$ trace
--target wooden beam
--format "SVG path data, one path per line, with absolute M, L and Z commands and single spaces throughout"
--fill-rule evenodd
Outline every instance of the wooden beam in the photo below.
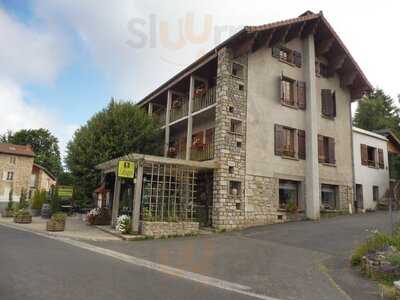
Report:
M 136 175 L 134 193 L 133 201 L 132 228 L 132 232 L 134 233 L 138 233 L 139 231 L 140 211 L 142 195 L 143 175 L 143 161 L 139 161 L 141 162 L 138 162 L 137 174 Z
M 350 86 L 353 85 L 354 82 L 358 74 L 354 71 L 352 72 L 348 71 L 348 72 L 343 73 L 340 78 L 340 82 L 342 87 Z
M 320 22 L 320 18 L 313 20 L 308 22 L 305 26 L 301 34 L 301 37 L 304 38 L 311 34 L 313 34 L 314 35 L 318 27 Z
M 271 44 L 271 40 L 273 39 L 276 29 L 275 28 L 270 31 L 264 44 L 266 48 L 269 48 Z
M 341 54 L 339 55 L 333 56 L 331 60 L 329 60 L 329 75 L 333 75 L 336 71 L 342 68 L 345 61 L 347 57 L 345 54 Z
M 335 40 L 334 38 L 330 38 L 321 41 L 317 43 L 316 48 L 316 55 L 319 56 L 323 55 L 328 52 L 331 48 Z
M 301 36 L 301 33 L 303 29 L 306 22 L 302 22 L 302 23 L 295 25 L 297 26 L 292 26 L 289 31 L 286 37 L 285 42 L 286 43 L 293 39 L 297 38 Z
M 284 43 L 289 30 L 291 26 L 292 25 L 288 25 L 275 31 L 275 33 L 271 41 L 269 46 L 272 46 L 278 44 Z
M 236 44 L 236 47 L 233 47 L 234 51 L 233 52 L 233 57 L 236 58 L 248 53 L 252 50 L 253 47 L 257 37 L 258 33 L 254 33 L 252 36 L 246 38 L 240 43 Z

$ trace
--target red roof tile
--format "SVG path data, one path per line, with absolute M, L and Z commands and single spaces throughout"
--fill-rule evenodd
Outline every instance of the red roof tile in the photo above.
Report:
M 35 155 L 30 145 L 17 145 L 5 143 L 0 143 L 0 153 L 7 154 L 11 154 L 15 155 L 24 156 L 34 157 Z

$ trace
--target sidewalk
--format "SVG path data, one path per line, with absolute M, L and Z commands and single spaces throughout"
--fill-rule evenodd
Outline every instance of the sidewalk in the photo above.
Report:
M 13 218 L 4 218 L 0 217 L 0 224 L 11 225 L 15 227 L 23 228 L 28 230 L 50 235 L 78 240 L 95 241 L 116 241 L 120 240 L 120 238 L 98 229 L 97 227 L 87 225 L 82 219 L 82 215 L 76 215 L 71 217 L 67 217 L 66 225 L 66 229 L 62 232 L 48 232 L 46 229 L 46 224 L 47 220 L 40 217 L 32 217 L 32 224 L 17 224 L 13 222 Z

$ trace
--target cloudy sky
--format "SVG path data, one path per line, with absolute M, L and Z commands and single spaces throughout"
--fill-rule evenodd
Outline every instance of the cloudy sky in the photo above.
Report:
M 102 0 L 59 1 L 45 0 L 0 0 L 0 35 L 2 43 L 0 53 L 0 133 L 14 129 L 47 127 L 60 139 L 62 150 L 76 128 L 85 123 L 91 115 L 105 106 L 111 97 L 137 101 L 209 49 L 245 25 L 255 25 L 295 17 L 307 10 L 317 12 L 321 10 L 339 34 L 374 86 L 379 86 L 396 99 L 400 89 L 397 72 L 400 68 L 400 41 L 398 33 L 400 26 L 397 1 L 361 1 L 326 1 L 301 0 L 281 2 L 272 1 L 194 0 L 147 1 L 125 0 L 112 1 Z

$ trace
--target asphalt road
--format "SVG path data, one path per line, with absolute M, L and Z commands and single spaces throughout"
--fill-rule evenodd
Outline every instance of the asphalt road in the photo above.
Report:
M 193 299 L 254 299 L 254 298 L 187 280 L 125 263 L 116 259 L 72 246 L 59 241 L 4 227 L 0 225 L 0 300 L 7 300 L 48 300 L 111 299 L 115 300 L 124 299 Z

